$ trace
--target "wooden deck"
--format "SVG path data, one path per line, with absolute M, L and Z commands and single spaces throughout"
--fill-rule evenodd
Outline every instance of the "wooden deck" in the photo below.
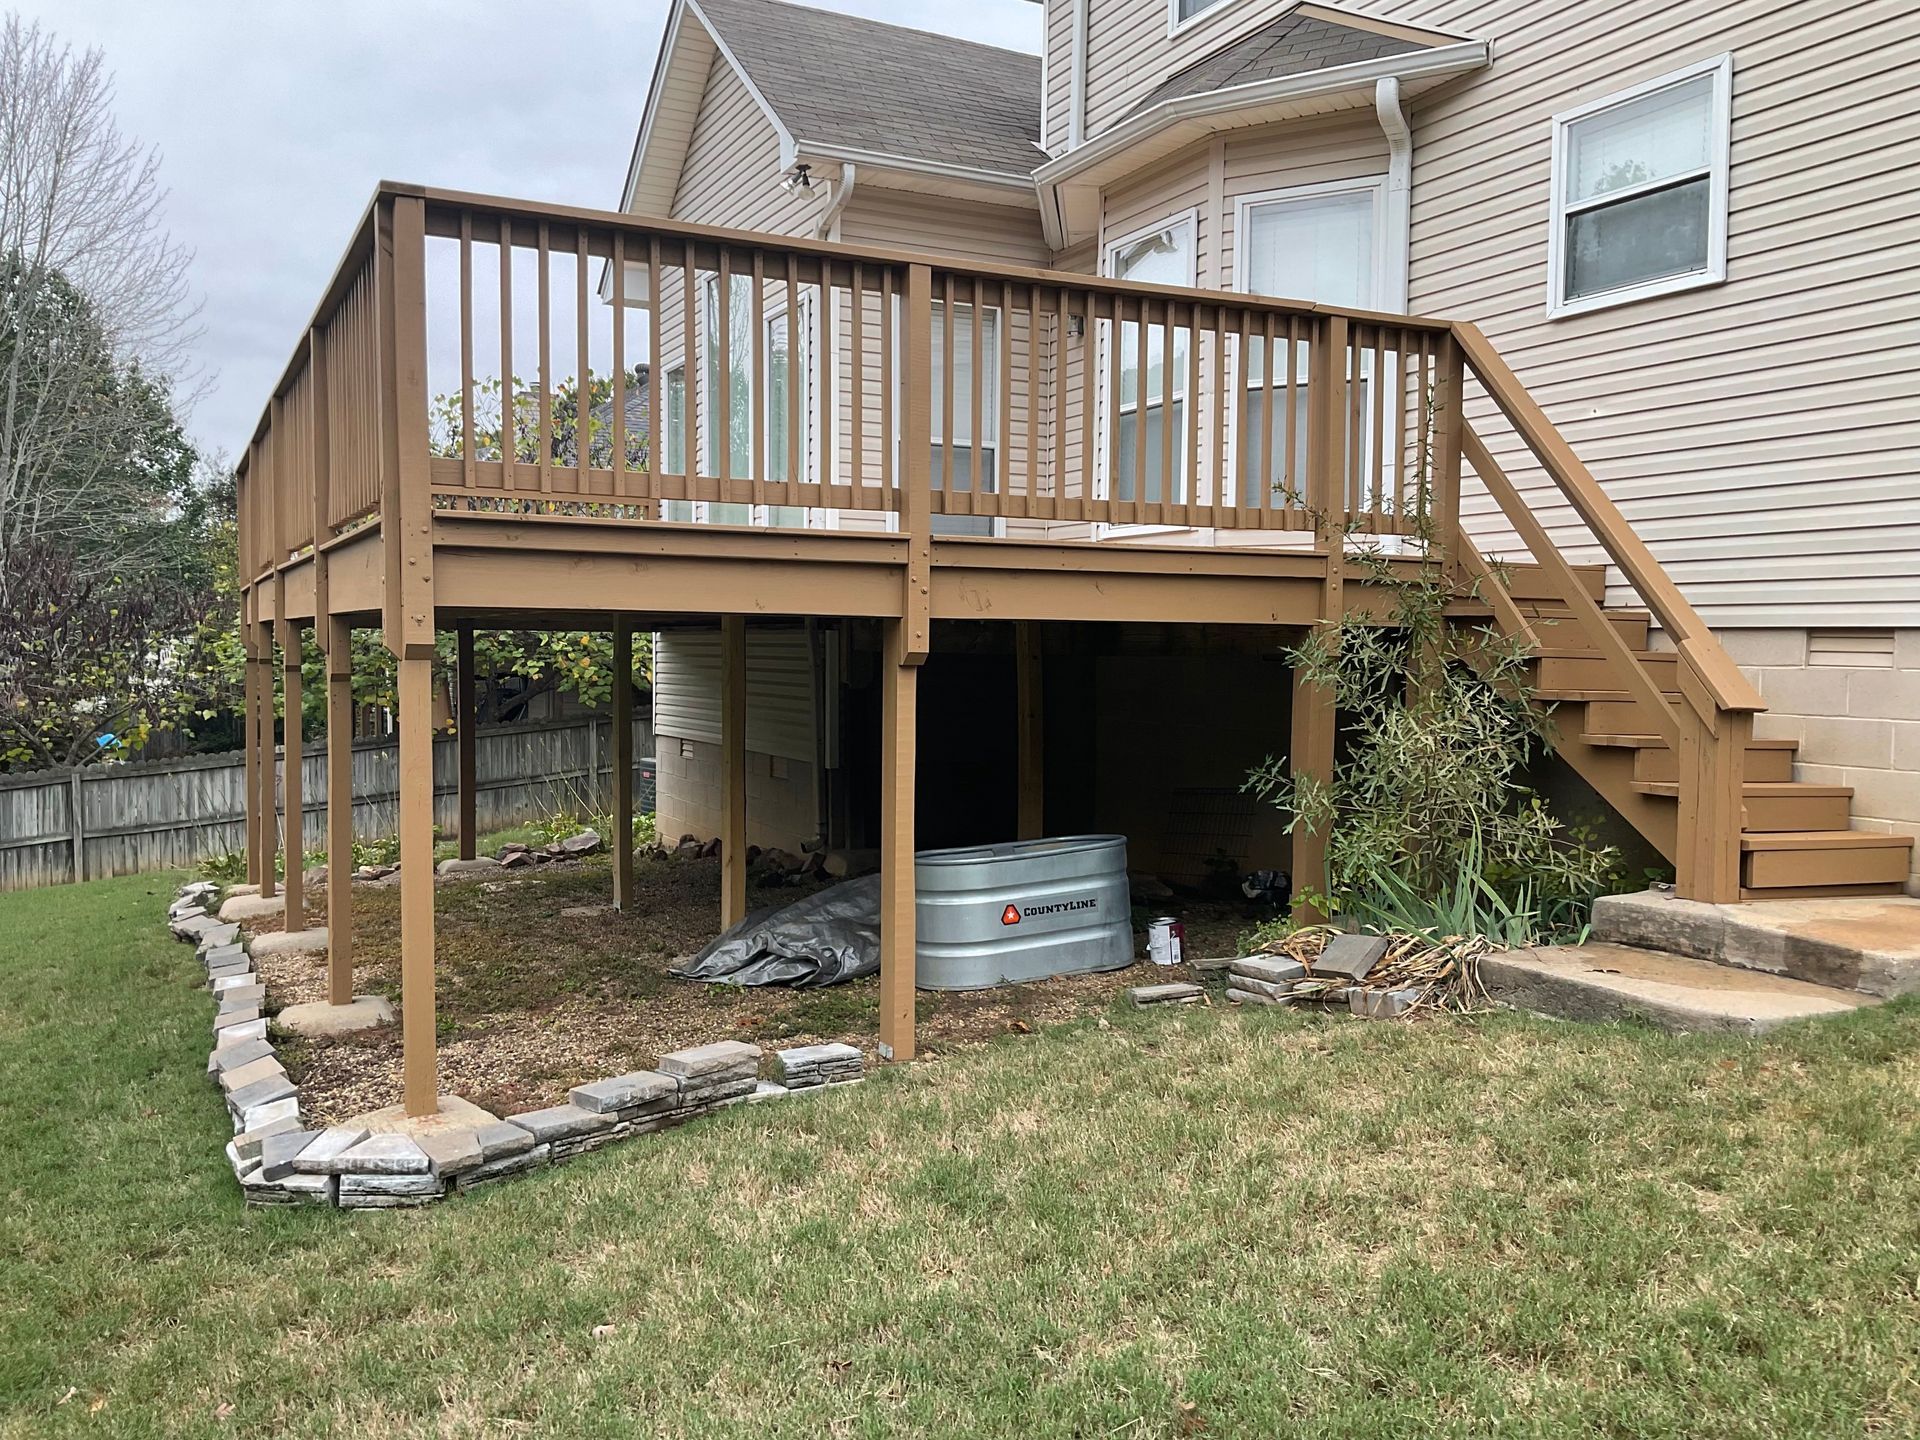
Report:
M 563 626 L 611 630 L 623 648 L 635 629 L 702 617 L 721 625 L 725 921 L 745 912 L 745 628 L 759 616 L 877 620 L 884 634 L 882 1048 L 900 1059 L 913 1054 L 916 678 L 938 620 L 1007 621 L 1020 637 L 1022 830 L 1038 833 L 1035 621 L 1124 621 L 1303 628 L 1388 607 L 1349 556 L 1355 544 L 1383 543 L 1439 562 L 1461 591 L 1459 614 L 1533 643 L 1564 758 L 1675 864 L 1683 896 L 1723 902 L 1781 887 L 1874 888 L 1905 872 L 1905 840 L 1834 829 L 1837 796 L 1796 791 L 1751 734 L 1760 699 L 1491 345 L 1470 324 L 955 261 L 397 185 L 380 186 L 268 403 L 239 467 L 253 877 L 272 890 L 279 807 L 298 814 L 297 776 L 278 794 L 272 765 L 274 665 L 297 697 L 299 636 L 310 625 L 328 656 L 329 744 L 347 744 L 351 626 L 380 628 L 398 671 L 407 1105 L 418 1114 L 435 1106 L 429 714 L 436 636 L 459 632 L 457 711 L 471 720 L 473 629 Z M 1493 426 L 1542 475 L 1640 605 L 1607 610 L 1604 566 L 1569 563 L 1483 439 Z M 1471 475 L 1531 551 L 1530 564 L 1489 566 L 1461 528 L 1461 492 Z M 1336 722 L 1327 696 L 1295 685 L 1290 752 L 1297 774 L 1330 775 Z M 337 1004 L 353 991 L 349 867 L 329 872 L 330 991 Z M 1296 882 L 1318 887 L 1326 837 L 1296 835 Z M 331 850 L 346 853 L 348 804 L 330 796 Z M 298 864 L 288 868 L 289 925 L 304 909 Z M 616 901 L 629 862 L 616 844 Z

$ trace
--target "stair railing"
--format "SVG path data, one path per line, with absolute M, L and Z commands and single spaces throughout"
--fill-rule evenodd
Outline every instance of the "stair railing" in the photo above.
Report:
M 1466 365 L 1534 458 L 1675 644 L 1678 704 L 1670 701 L 1651 672 L 1615 630 L 1479 436 L 1462 424 L 1461 452 L 1527 546 L 1597 653 L 1603 656 L 1676 754 L 1680 812 L 1675 862 L 1679 895 L 1720 904 L 1740 900 L 1745 756 L 1756 714 L 1767 706 L 1579 458 L 1477 327 L 1461 321 L 1452 328 Z

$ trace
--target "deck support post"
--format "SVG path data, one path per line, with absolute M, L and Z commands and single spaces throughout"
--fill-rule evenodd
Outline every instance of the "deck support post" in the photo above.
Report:
M 409 1116 L 433 1114 L 438 1108 L 435 998 L 432 663 L 428 658 L 407 656 L 397 659 L 399 715 L 399 836 L 400 840 L 404 1103 Z
M 1326 568 L 1319 609 L 1319 624 L 1338 626 L 1344 617 L 1345 530 L 1350 484 L 1348 453 L 1351 360 L 1348 322 L 1345 316 L 1330 315 L 1317 323 L 1312 343 L 1308 427 L 1308 503 Z M 1289 773 L 1296 784 L 1304 780 L 1324 788 L 1333 780 L 1338 698 L 1331 687 L 1305 678 L 1296 667 L 1292 679 Z M 1304 922 L 1327 919 L 1320 906 L 1305 897 L 1325 896 L 1330 886 L 1326 863 L 1328 834 L 1296 822 L 1292 834 L 1291 875 L 1295 896 L 1294 916 Z
M 470 861 L 477 857 L 477 706 L 474 655 L 474 628 L 469 622 L 457 626 L 456 640 L 455 712 L 458 790 L 458 857 Z
M 269 899 L 278 892 L 277 876 L 278 836 L 276 756 L 274 720 L 274 689 L 272 673 L 273 643 L 271 623 L 263 622 L 254 625 L 255 651 L 249 667 L 254 677 L 256 700 L 254 719 L 255 743 L 258 748 L 258 789 L 256 800 L 261 822 L 259 866 L 259 894 Z
M 632 910 L 634 878 L 633 703 L 632 669 L 633 627 L 624 615 L 615 621 L 612 648 L 612 800 L 614 834 L 609 839 L 613 864 L 613 905 L 623 913 Z
M 1042 695 L 1042 656 L 1038 623 L 1018 620 L 1015 624 L 1016 696 L 1018 735 L 1018 786 L 1017 839 L 1038 839 L 1044 834 L 1044 721 Z
M 917 948 L 915 869 L 915 803 L 917 768 L 917 666 L 909 662 L 907 623 L 901 619 L 886 621 L 883 672 L 881 839 L 881 948 L 879 1050 L 882 1057 L 901 1062 L 915 1055 L 915 991 Z
M 352 923 L 352 756 L 353 716 L 351 626 L 345 618 L 325 617 L 319 626 L 327 658 L 327 854 L 328 1003 L 346 1005 L 353 999 Z
M 252 604 L 250 595 L 243 597 L 242 641 L 243 645 L 241 732 L 241 746 L 244 762 L 246 883 L 257 886 L 261 883 L 261 857 L 264 820 L 259 804 L 258 694 L 255 655 L 256 640 L 254 626 L 243 617 Z
M 305 929 L 304 834 L 304 742 L 302 668 L 303 627 L 289 619 L 277 621 L 280 634 L 284 720 L 283 841 L 285 856 L 285 929 L 290 933 Z
M 746 798 L 746 694 L 747 684 L 745 616 L 731 615 L 721 618 L 721 676 L 722 820 L 721 850 L 722 928 L 730 928 L 745 917 L 747 884 Z

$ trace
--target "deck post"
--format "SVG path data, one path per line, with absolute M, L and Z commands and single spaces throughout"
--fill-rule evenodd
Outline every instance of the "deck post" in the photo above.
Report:
M 253 624 L 244 618 L 251 605 L 250 593 L 242 598 L 242 641 L 243 645 L 241 735 L 244 771 L 246 882 L 257 887 L 261 881 L 261 858 L 264 820 L 260 810 L 258 731 L 256 711 L 258 703 L 256 667 L 254 663 L 255 635 Z
M 280 634 L 284 720 L 283 841 L 286 856 L 284 886 L 285 900 L 285 929 L 290 933 L 305 929 L 304 836 L 304 746 L 302 652 L 303 627 L 290 619 L 277 621 Z
M 1018 797 L 1017 834 L 1018 839 L 1036 839 L 1044 835 L 1044 718 L 1042 704 L 1042 658 L 1038 625 L 1030 620 L 1015 622 L 1016 673 L 1016 695 L 1018 734 Z
M 352 818 L 353 718 L 351 627 L 345 618 L 328 616 L 322 624 L 327 658 L 327 860 L 328 1003 L 343 1006 L 353 999 L 352 914 L 351 892 L 353 822 Z
M 905 1062 L 915 1055 L 915 992 L 917 947 L 915 867 L 915 809 L 917 765 L 917 667 L 908 661 L 907 621 L 886 620 L 883 664 L 881 840 L 881 949 L 879 1051 L 884 1058 Z
M 271 898 L 278 892 L 277 867 L 279 850 L 276 748 L 274 723 L 273 640 L 271 622 L 255 624 L 255 655 L 250 667 L 254 671 L 257 700 L 255 715 L 257 743 L 259 747 L 259 782 L 258 805 L 262 823 L 259 892 L 262 897 Z
M 1308 501 L 1326 568 L 1319 610 L 1320 625 L 1338 625 L 1344 616 L 1345 527 L 1350 487 L 1347 448 L 1350 389 L 1349 325 L 1345 316 L 1330 315 L 1316 323 L 1310 355 Z M 1291 779 L 1327 786 L 1333 781 L 1337 698 L 1331 687 L 1306 679 L 1296 668 L 1293 674 L 1289 768 Z M 1297 823 L 1292 833 L 1291 874 L 1295 896 L 1325 896 L 1329 882 L 1326 865 L 1328 834 Z M 1302 897 L 1294 906 L 1295 919 L 1306 921 L 1326 919 L 1319 906 Z
M 744 615 L 731 615 L 721 618 L 721 650 L 722 833 L 721 840 L 722 922 L 723 930 L 739 922 L 746 914 L 747 843 L 746 838 L 746 631 Z
M 455 712 L 458 789 L 458 856 L 464 860 L 471 860 L 477 857 L 477 709 L 474 655 L 474 628 L 469 622 L 456 627 L 456 654 Z
M 1681 742 L 1676 755 L 1679 811 L 1676 856 L 1676 893 L 1683 899 L 1720 904 L 1735 903 L 1741 899 L 1741 837 L 1744 826 L 1744 756 L 1752 734 L 1752 714 L 1742 711 L 1719 711 L 1716 730 L 1684 704 L 1677 708 L 1681 721 Z
M 612 750 L 613 834 L 609 839 L 613 862 L 613 902 L 616 909 L 624 913 L 632 909 L 634 877 L 633 831 L 634 826 L 633 747 L 632 624 L 624 615 L 615 621 L 612 650 Z
M 432 661 L 411 655 L 397 660 L 399 715 L 399 843 L 400 847 L 403 1035 L 403 1088 L 406 1113 L 411 1116 L 433 1114 L 438 1106 L 436 1039 L 434 917 Z
M 399 797 L 404 1105 L 409 1116 L 433 1115 L 438 1109 L 435 992 L 432 667 L 436 641 L 426 347 L 426 231 L 424 198 L 398 194 L 382 199 L 376 210 L 373 259 L 380 362 L 380 521 L 385 570 L 382 622 L 385 643 L 396 659 L 399 712 Z

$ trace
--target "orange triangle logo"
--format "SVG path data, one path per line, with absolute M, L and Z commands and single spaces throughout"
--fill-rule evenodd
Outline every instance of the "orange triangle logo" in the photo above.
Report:
M 1003 911 L 1001 918 L 1001 923 L 1006 926 L 1017 925 L 1021 920 L 1021 913 L 1014 904 L 1008 904 Z

